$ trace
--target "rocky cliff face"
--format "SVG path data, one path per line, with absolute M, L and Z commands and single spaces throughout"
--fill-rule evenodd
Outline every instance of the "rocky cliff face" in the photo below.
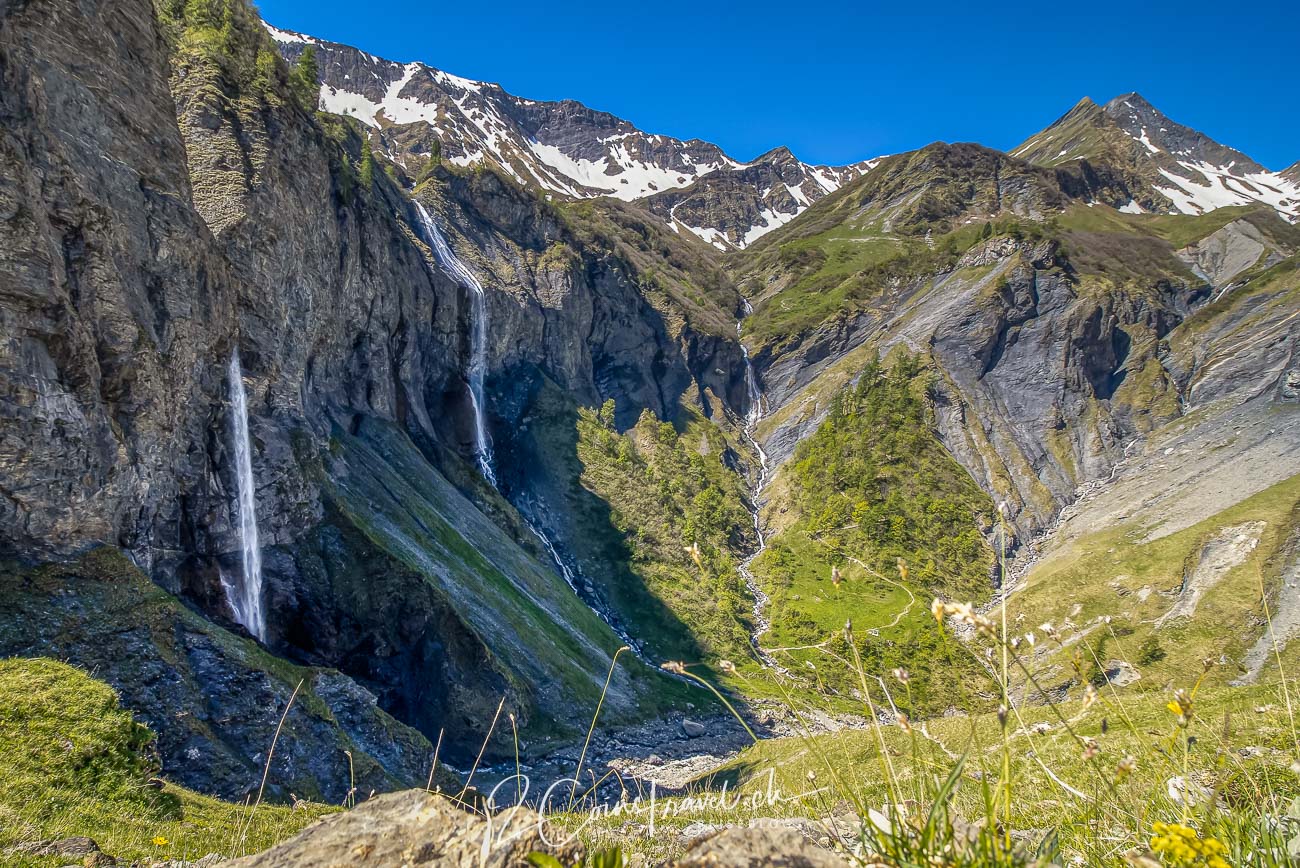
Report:
M 105 546 L 124 550 L 167 591 L 238 635 L 221 584 L 239 571 L 227 362 L 238 345 L 248 400 L 269 621 L 266 646 L 277 655 L 343 672 L 308 688 L 324 719 L 379 715 L 375 702 L 433 737 L 445 730 L 450 758 L 477 740 L 503 693 L 526 734 L 564 731 L 593 708 L 618 637 L 574 595 L 514 507 L 479 479 L 472 466 L 472 420 L 465 378 L 470 292 L 437 267 L 404 191 L 365 163 L 363 139 L 347 123 L 298 108 L 269 38 L 242 2 L 205 11 L 124 0 L 94 10 L 47 0 L 5 16 L 5 278 L 3 287 L 5 412 L 0 460 L 5 557 L 42 561 Z M 565 217 L 494 173 L 442 170 L 419 191 L 487 284 L 489 421 L 509 456 L 515 422 L 528 414 L 531 383 L 557 382 L 580 403 L 615 398 L 632 417 L 644 406 L 670 419 L 686 401 L 707 410 L 744 397 L 739 351 L 728 327 L 737 298 L 724 277 L 659 228 L 618 215 L 606 222 Z M 655 712 L 659 679 L 635 663 L 615 676 L 608 707 L 617 718 Z M 222 682 L 192 656 L 168 663 L 180 704 L 213 702 Z M 355 752 L 375 751 L 376 782 L 414 783 L 410 758 L 391 756 L 355 731 Z M 169 754 L 168 770 L 206 787 L 238 788 L 222 771 L 198 778 L 200 760 Z M 222 742 L 231 776 L 263 746 L 249 733 Z M 266 656 L 235 635 L 227 671 L 240 678 Z M 187 739 L 159 706 L 150 720 L 176 752 Z M 304 725 L 292 738 L 308 753 L 336 728 Z M 88 640 L 60 646 L 60 653 L 95 664 L 105 658 Z M 110 660 L 108 680 L 134 691 L 134 669 Z M 18 635 L 5 645 L 11 652 L 40 653 L 42 645 Z M 326 793 L 341 780 L 321 769 L 310 786 Z M 324 696 L 363 696 L 355 713 Z M 423 756 L 430 742 L 411 730 L 413 753 Z M 240 712 L 223 714 L 221 727 L 243 726 Z
M 217 361 L 233 347 L 236 291 L 227 264 L 201 217 L 190 207 L 191 185 L 167 81 L 167 52 L 148 4 L 137 3 L 89 14 L 51 4 L 29 4 L 8 11 L 3 20 L 4 69 L 3 256 L 4 381 L 3 472 L 5 544 L 10 551 L 39 556 L 67 555 L 100 541 L 129 548 L 149 561 L 153 539 L 178 540 L 184 502 L 194 484 L 212 473 L 205 432 L 217 423 L 224 370 Z
M 1181 323 L 1218 293 L 1229 292 L 1296 249 L 1292 230 L 1266 210 L 1242 211 L 1243 219 L 1208 219 L 1185 247 L 1121 215 L 1103 224 L 1087 204 L 1104 195 L 1124 197 L 1122 174 L 1078 165 L 1048 172 L 972 146 L 934 147 L 883 162 L 865 178 L 815 207 L 796 225 L 777 232 L 733 266 L 742 290 L 758 300 L 752 330 L 771 416 L 759 430 L 771 459 L 780 464 L 821 421 L 835 391 L 864 363 L 863 350 L 886 352 L 896 347 L 927 356 L 940 376 L 935 388 L 936 420 L 944 443 L 994 498 L 1005 503 L 1021 542 L 1045 530 L 1084 487 L 1108 478 L 1134 442 L 1182 415 L 1188 395 L 1167 345 Z M 843 300 L 828 309 L 820 301 L 828 294 Z

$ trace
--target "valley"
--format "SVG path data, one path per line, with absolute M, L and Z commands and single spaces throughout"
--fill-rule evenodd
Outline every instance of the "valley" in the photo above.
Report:
M 658 135 L 573 101 L 538 102 L 416 62 L 398 62 L 266 23 L 246 0 L 41 0 L 4 13 L 0 251 L 0 688 L 0 755 L 24 748 L 0 789 L 0 851 L 79 833 L 136 860 L 176 840 L 169 859 L 254 855 L 318 819 L 391 791 L 436 789 L 482 812 L 478 796 L 526 770 L 536 791 L 576 770 L 592 806 L 613 807 L 654 786 L 670 803 L 726 785 L 753 793 L 775 778 L 816 796 L 669 825 L 672 837 L 596 821 L 583 841 L 676 860 L 696 838 L 760 820 L 831 823 L 800 834 L 830 854 L 885 853 L 869 812 L 953 805 L 975 842 L 1011 853 L 1012 777 L 1022 781 L 1014 812 L 1088 864 L 1105 864 L 1085 830 L 1138 754 L 1141 801 L 1186 819 L 1193 783 L 1235 808 L 1300 795 L 1290 679 L 1300 648 L 1300 181 L 1177 123 L 1136 94 L 1080 104 L 1012 151 L 946 141 L 842 166 L 806 164 L 782 147 L 743 163 L 710 143 Z M 1105 809 L 1131 850 L 1149 818 L 1118 795 Z M 1152 749 L 1171 701 L 1181 729 Z M 94 748 L 54 750 L 70 726 Z

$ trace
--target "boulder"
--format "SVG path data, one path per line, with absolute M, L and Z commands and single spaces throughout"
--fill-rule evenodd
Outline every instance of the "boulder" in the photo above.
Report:
M 377 796 L 349 811 L 328 816 L 287 841 L 261 853 L 227 863 L 230 868 L 340 868 L 358 866 L 381 868 L 405 866 L 522 866 L 529 853 L 546 852 L 567 864 L 580 857 L 580 845 L 566 842 L 562 832 L 544 829 L 537 814 L 527 809 L 508 810 L 486 817 L 463 810 L 448 799 L 417 789 Z
M 703 724 L 685 717 L 681 722 L 681 727 L 683 734 L 690 738 L 695 738 L 703 736 L 707 733 L 707 729 Z
M 788 826 L 763 825 L 748 828 L 736 827 L 728 828 L 691 846 L 675 864 L 680 868 L 702 868 L 708 866 L 743 868 L 747 866 L 774 866 L 778 868 L 842 868 L 849 864 L 842 856 L 811 843 L 798 829 Z

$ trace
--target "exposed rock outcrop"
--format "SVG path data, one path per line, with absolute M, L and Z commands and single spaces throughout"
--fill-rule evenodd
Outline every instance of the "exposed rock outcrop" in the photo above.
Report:
M 468 813 L 444 797 L 416 789 L 376 797 L 347 812 L 331 815 L 311 826 L 298 835 L 262 853 L 225 863 L 231 868 L 327 868 L 362 865 L 383 868 L 424 865 L 455 866 L 526 866 L 529 853 L 547 853 L 567 864 L 581 855 L 581 847 L 528 809 L 512 809 L 486 816 Z
M 260 21 L 238 1 L 221 31 L 186 17 L 205 13 L 129 0 L 94 6 L 43 0 L 17 6 L 0 21 L 4 65 L 1 187 L 4 272 L 0 312 L 8 338 L 0 348 L 0 555 L 37 561 L 70 557 L 99 545 L 120 548 L 169 592 L 236 633 L 221 580 L 239 569 L 226 370 L 237 345 L 243 362 L 269 617 L 266 646 L 276 655 L 343 672 L 319 679 L 315 696 L 331 708 L 334 735 L 385 707 L 433 737 L 446 730 L 445 756 L 474 748 L 503 693 L 521 725 L 561 731 L 589 713 L 619 639 L 576 598 L 518 514 L 474 472 L 465 361 L 469 293 L 434 264 L 404 191 L 366 159 L 362 137 L 344 121 L 303 111 Z M 453 230 L 481 251 L 473 266 L 489 277 L 489 412 L 506 454 L 538 381 L 551 379 L 584 403 L 614 397 L 631 419 L 645 406 L 670 419 L 684 400 L 709 411 L 715 402 L 743 401 L 743 372 L 729 320 L 735 290 L 698 256 L 667 254 L 669 230 L 615 218 L 615 230 L 580 229 L 530 194 L 493 174 L 443 170 L 419 191 Z M 151 717 L 178 778 L 209 790 L 234 791 L 265 744 L 257 713 L 213 711 L 225 759 L 204 773 L 174 752 L 186 750 L 187 727 L 160 711 Z M 260 650 L 213 656 L 199 648 L 169 674 L 186 686 L 178 704 L 257 677 Z M 144 631 L 132 652 L 106 658 L 84 638 L 59 646 L 69 658 L 104 662 L 103 675 L 126 693 L 141 686 L 130 660 L 149 659 L 159 634 Z M 415 735 L 410 758 L 357 728 L 349 737 L 375 754 L 377 788 L 408 782 L 428 743 Z M 619 670 L 608 697 L 614 717 L 654 712 L 640 701 L 659 676 Z M 343 775 L 324 767 L 305 772 L 298 791 L 331 793 Z M 10 653 L 39 653 L 39 639 L 19 636 Z M 181 628 L 174 612 L 155 625 L 164 635 Z M 575 638 L 557 642 L 547 632 L 556 622 Z M 424 483 L 404 498 L 391 492 L 415 479 Z

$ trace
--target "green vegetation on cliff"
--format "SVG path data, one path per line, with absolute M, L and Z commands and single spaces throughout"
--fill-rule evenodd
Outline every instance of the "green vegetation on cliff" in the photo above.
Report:
M 647 410 L 632 429 L 620 434 L 614 426 L 614 405 L 610 400 L 598 411 L 582 409 L 578 421 L 582 484 L 610 505 L 609 522 L 625 537 L 625 567 L 663 607 L 637 605 L 634 593 L 623 597 L 631 606 L 619 607 L 636 637 L 645 639 L 658 653 L 674 656 L 703 652 L 710 664 L 720 658 L 739 660 L 747 657 L 750 602 L 737 568 L 737 551 L 754 544 L 742 479 L 724 463 L 729 446 L 718 428 L 701 417 L 691 415 L 680 433 L 671 423 L 658 421 Z M 698 643 L 698 649 L 672 639 L 684 626 Z
M 855 385 L 838 394 L 822 427 L 800 445 L 774 487 L 784 524 L 752 567 L 770 600 L 771 627 L 762 642 L 784 662 L 812 663 L 817 687 L 837 691 L 852 690 L 848 671 L 827 661 L 848 651 L 840 632 L 848 619 L 863 642 L 859 651 L 870 674 L 883 676 L 896 666 L 911 669 L 917 710 L 937 712 L 958 700 L 954 675 L 968 671 L 970 662 L 944 654 L 929 622 L 929 602 L 934 595 L 976 600 L 989 594 L 996 559 L 982 533 L 993 524 L 993 504 L 936 438 L 928 400 L 929 374 L 915 357 L 901 357 L 888 369 L 872 360 Z

